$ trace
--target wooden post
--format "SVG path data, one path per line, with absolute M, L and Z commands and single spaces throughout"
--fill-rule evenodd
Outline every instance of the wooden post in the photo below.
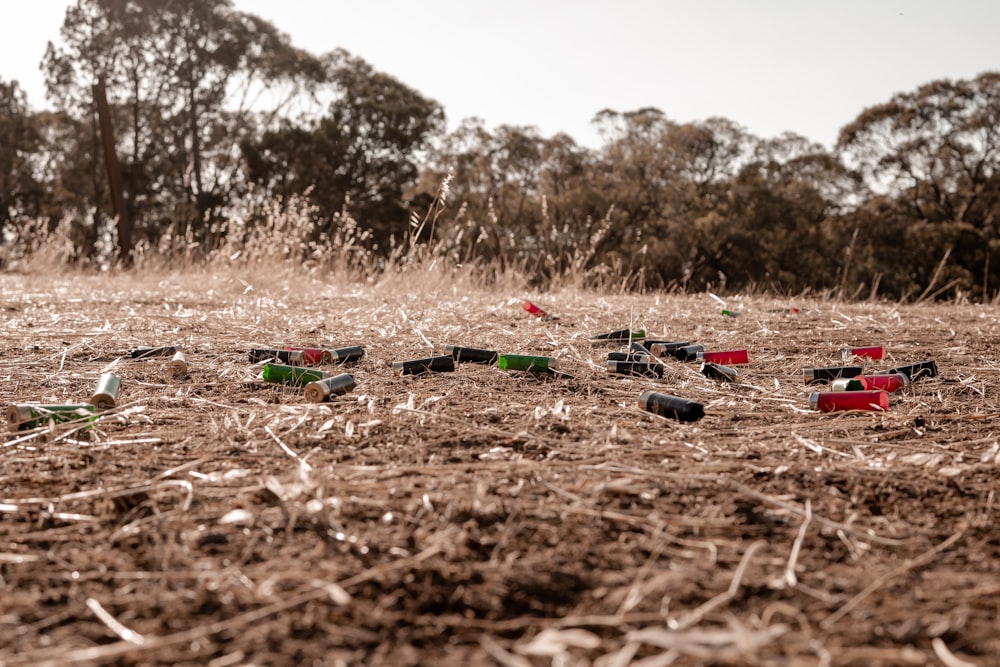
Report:
M 93 87 L 94 98 L 98 114 L 99 125 L 110 190 L 113 211 L 117 219 L 119 258 L 124 266 L 132 266 L 133 228 L 125 203 L 120 165 L 116 153 L 112 122 L 106 95 L 106 85 L 103 75 Z

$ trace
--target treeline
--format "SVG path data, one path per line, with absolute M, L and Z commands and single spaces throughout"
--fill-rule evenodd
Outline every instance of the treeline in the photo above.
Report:
M 448 133 L 441 105 L 342 49 L 318 56 L 300 49 L 272 24 L 239 10 L 228 0 L 80 0 L 67 11 L 58 46 L 50 45 L 43 64 L 52 111 L 33 111 L 17 83 L 0 80 L 0 228 L 9 254 L 46 230 L 65 229 L 73 248 L 67 260 L 85 267 L 113 260 L 128 264 L 154 254 L 205 258 L 245 246 L 263 226 L 300 236 L 275 254 L 321 263 L 332 241 L 361 247 L 372 271 L 408 245 L 486 272 L 521 271 L 540 287 L 567 276 L 630 288 L 803 291 L 824 289 L 849 297 L 876 294 L 905 299 L 961 296 L 991 300 L 1000 284 L 997 230 L 1000 207 L 1000 73 L 984 73 L 972 80 L 932 82 L 866 110 L 843 128 L 833 152 L 792 134 L 763 140 L 724 118 L 677 124 L 656 108 L 599 112 L 594 119 L 604 140 L 598 150 L 580 146 L 567 135 L 541 136 L 535 128 L 502 126 L 491 131 L 474 118 Z M 274 217 L 304 214 L 309 224 L 276 226 Z M 101 97 L 107 98 L 107 123 L 101 125 Z M 122 195 L 112 197 L 116 178 Z

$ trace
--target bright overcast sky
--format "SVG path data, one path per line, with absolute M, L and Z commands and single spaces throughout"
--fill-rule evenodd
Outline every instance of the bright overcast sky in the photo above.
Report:
M 317 54 L 342 47 L 443 105 L 452 128 L 464 117 L 479 116 L 491 130 L 500 124 L 536 126 L 545 137 L 564 130 L 585 146 L 600 145 L 590 121 L 602 108 L 627 111 L 649 106 L 660 108 L 669 119 L 685 123 L 722 115 L 763 138 L 791 131 L 831 147 L 839 130 L 866 108 L 937 78 L 966 79 L 988 70 L 1000 70 L 1000 2 L 993 0 L 574 0 L 234 0 L 235 7 L 270 20 L 300 47 Z M 49 40 L 57 40 L 67 0 L 4 3 L 0 32 L 0 79 L 19 79 L 32 107 L 44 107 L 42 77 L 37 69 Z

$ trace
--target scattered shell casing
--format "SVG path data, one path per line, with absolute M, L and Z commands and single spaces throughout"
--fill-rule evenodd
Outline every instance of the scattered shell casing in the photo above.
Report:
M 170 378 L 176 379 L 185 377 L 188 373 L 188 365 L 185 356 L 182 351 L 177 351 L 170 360 L 167 365 L 167 371 Z
M 332 396 L 345 394 L 353 390 L 356 385 L 355 378 L 351 375 L 345 373 L 326 378 L 321 380 L 308 383 L 305 387 L 305 396 L 308 401 L 315 403 L 319 403 L 329 401 Z
M 725 365 L 730 364 L 746 364 L 750 362 L 747 349 L 738 349 L 740 350 L 720 351 L 705 351 L 696 353 L 696 360 L 699 361 Z
M 832 381 L 841 378 L 853 378 L 863 373 L 863 368 L 859 366 L 843 366 L 839 367 L 815 368 L 802 369 L 803 377 L 806 384 L 817 382 Z
M 632 362 L 644 362 L 648 363 L 657 362 L 656 358 L 650 354 L 642 354 L 629 351 L 630 352 L 609 352 L 607 356 L 607 361 Z
M 179 346 L 173 345 L 172 346 L 154 347 L 140 347 L 130 351 L 131 357 L 136 360 L 157 356 L 171 356 L 183 348 Z
M 97 406 L 90 404 L 69 404 L 65 405 L 13 405 L 8 407 L 7 412 L 8 425 L 11 431 L 25 430 L 41 426 L 51 421 L 58 423 L 70 422 L 82 419 L 91 422 L 97 419 Z
M 592 342 L 623 342 L 640 341 L 645 339 L 645 329 L 632 330 L 628 329 L 622 329 L 614 331 L 590 336 L 588 340 Z
M 865 377 L 860 375 L 852 378 L 840 378 L 833 380 L 830 386 L 831 391 L 837 392 L 846 391 L 864 391 L 871 388 L 868 383 Z
M 673 355 L 676 350 L 691 345 L 690 341 L 677 341 L 655 340 L 645 340 L 644 344 L 654 356 L 660 357 L 668 355 Z
M 93 395 L 89 401 L 99 411 L 105 411 L 116 407 L 121 384 L 121 378 L 117 375 L 113 373 L 104 373 L 100 377 Z
M 934 360 L 926 360 L 926 361 L 910 364 L 894 368 L 882 372 L 879 374 L 888 374 L 901 373 L 905 375 L 912 381 L 928 377 L 936 377 L 938 374 L 938 370 Z
M 326 350 L 330 357 L 330 363 L 348 363 L 358 361 L 364 357 L 365 351 L 362 346 L 350 346 L 346 347 Z
M 705 349 L 704 345 L 700 344 L 693 344 L 677 348 L 672 352 L 673 356 L 679 360 L 687 362 L 696 361 L 699 353 L 703 353 Z
M 326 363 L 332 363 L 332 358 L 327 350 L 319 348 L 286 346 L 285 350 L 297 352 L 301 352 L 302 355 L 301 360 L 301 365 L 320 365 Z
M 262 361 L 273 360 L 281 364 L 300 366 L 304 364 L 305 356 L 301 350 L 283 350 L 267 348 L 261 349 L 251 349 L 249 353 L 249 359 L 251 363 L 257 363 Z
M 827 412 L 851 410 L 884 411 L 888 409 L 888 394 L 882 390 L 861 390 L 863 391 L 823 392 L 812 392 L 809 398 L 811 407 L 822 412 Z
M 854 357 L 875 360 L 881 360 L 884 356 L 884 347 L 880 345 L 874 346 L 853 347 L 847 346 L 843 347 L 838 350 L 838 356 L 841 361 L 845 363 L 850 362 Z
M 711 362 L 704 362 L 701 369 L 701 374 L 709 378 L 726 382 L 737 382 L 739 373 L 737 369 L 724 365 Z
M 455 359 L 450 355 L 440 355 L 426 358 L 393 362 L 392 367 L 394 370 L 399 371 L 401 375 L 415 375 L 430 372 L 450 372 L 455 370 Z
M 497 363 L 499 369 L 525 371 L 536 373 L 545 373 L 557 370 L 558 366 L 558 359 L 553 357 L 530 355 L 508 354 L 500 354 Z
M 485 364 L 492 364 L 496 363 L 499 355 L 497 351 L 491 350 L 451 345 L 447 345 L 445 348 L 446 353 L 451 355 L 457 362 L 465 362 Z
M 310 369 L 299 366 L 284 365 L 278 364 L 266 364 L 263 369 L 262 374 L 262 378 L 268 382 L 303 386 L 311 382 L 323 380 L 331 375 L 324 371 L 316 369 Z
M 702 404 L 691 400 L 656 392 L 652 390 L 646 390 L 640 395 L 638 403 L 640 408 L 663 417 L 676 419 L 683 422 L 690 422 L 700 420 L 704 415 L 704 408 Z
M 613 374 L 648 377 L 663 378 L 664 366 L 658 362 L 622 361 L 609 360 L 607 363 L 607 372 Z

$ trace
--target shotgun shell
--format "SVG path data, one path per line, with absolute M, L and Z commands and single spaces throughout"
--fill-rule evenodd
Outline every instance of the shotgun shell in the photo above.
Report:
M 884 411 L 888 409 L 888 394 L 882 390 L 866 390 L 862 391 L 824 392 L 811 392 L 809 401 L 811 407 L 822 412 L 844 411 L 849 410 Z
M 607 361 L 632 362 L 644 362 L 649 363 L 658 361 L 650 354 L 640 354 L 632 352 L 609 352 L 607 356 Z
M 121 378 L 113 373 L 105 373 L 100 376 L 94 393 L 88 402 L 96 407 L 98 411 L 102 411 L 113 409 L 116 405 L 121 383 Z
M 531 302 L 527 300 L 523 304 L 524 310 L 537 317 L 545 321 L 556 320 L 558 319 L 558 317 L 551 315 Z
M 928 377 L 934 377 L 938 375 L 937 367 L 934 360 L 928 360 L 898 367 L 881 372 L 880 374 L 890 374 L 901 373 L 905 375 L 912 381 Z
M 699 361 L 720 364 L 745 364 L 749 363 L 748 352 L 744 349 L 739 350 L 700 352 L 696 353 L 696 360 Z
M 838 350 L 839 358 L 845 363 L 856 357 L 861 358 L 875 360 L 881 360 L 884 356 L 884 346 L 866 346 L 864 347 L 843 347 Z
M 886 374 L 879 374 L 859 376 L 854 379 L 863 379 L 866 383 L 868 389 L 881 389 L 889 393 L 895 393 L 909 387 L 911 383 L 910 379 L 905 373 L 890 373 Z
M 305 362 L 305 356 L 301 350 L 289 350 L 270 349 L 266 348 L 264 349 L 251 349 L 249 353 L 249 358 L 250 362 L 255 363 L 263 361 L 272 360 L 281 364 L 300 366 Z
M 804 383 L 809 384 L 815 382 L 831 381 L 840 378 L 851 378 L 863 374 L 863 369 L 858 366 L 842 366 L 844 367 L 814 368 L 803 369 L 803 373 Z
M 607 372 L 613 374 L 637 376 L 662 378 L 664 371 L 663 365 L 658 362 L 622 361 L 609 360 L 607 363 Z
M 309 365 L 314 366 L 324 364 L 329 364 L 333 361 L 329 351 L 320 348 L 302 347 L 286 346 L 284 350 L 293 351 L 297 351 L 302 353 L 302 365 Z
M 673 418 L 683 422 L 692 422 L 701 419 L 704 415 L 704 408 L 702 404 L 691 400 L 655 392 L 651 390 L 646 390 L 640 395 L 638 403 L 640 408 L 663 417 Z
M 497 361 L 498 368 L 508 370 L 527 371 L 537 373 L 545 373 L 557 370 L 558 364 L 558 358 L 543 356 L 508 354 L 500 354 Z
M 651 352 L 645 344 L 638 342 L 632 342 L 629 347 L 629 352 L 638 355 L 651 355 Z
M 704 362 L 700 372 L 705 376 L 709 378 L 726 382 L 736 382 L 738 377 L 738 371 L 734 368 L 712 362 Z
M 268 382 L 303 386 L 311 382 L 318 381 L 330 376 L 330 373 L 316 369 L 309 369 L 298 366 L 285 365 L 269 363 L 264 366 L 262 373 L 262 378 Z
M 588 340 L 594 342 L 624 342 L 639 341 L 645 339 L 645 331 L 641 329 L 636 330 L 624 329 L 614 331 L 590 336 Z
M 162 347 L 141 347 L 131 350 L 130 353 L 131 357 L 136 360 L 156 356 L 171 356 L 182 348 L 178 346 L 166 346 Z
M 701 353 L 705 351 L 704 345 L 697 344 L 676 348 L 672 353 L 674 357 L 681 361 L 696 361 L 698 353 Z
M 730 317 L 738 317 L 742 314 L 737 311 L 727 310 L 729 309 L 724 309 L 720 311 L 722 315 Z
M 453 357 L 456 362 L 467 362 L 485 364 L 492 364 L 496 363 L 499 355 L 496 351 L 484 349 L 447 345 L 444 350 Z
M 330 355 L 331 363 L 349 363 L 358 361 L 364 357 L 365 351 L 362 346 L 350 346 L 325 351 Z
M 82 419 L 92 422 L 96 420 L 97 406 L 90 404 L 73 404 L 69 405 L 12 405 L 7 408 L 7 419 L 10 430 L 15 431 L 33 428 L 44 425 L 51 421 L 58 423 L 70 422 Z
M 860 375 L 852 378 L 838 378 L 831 383 L 831 390 L 835 392 L 842 391 L 862 391 L 872 389 L 864 376 Z
M 315 403 L 328 402 L 333 395 L 342 395 L 354 389 L 356 385 L 354 377 L 352 375 L 344 373 L 309 383 L 305 386 L 305 396 L 308 401 Z
M 455 370 L 455 361 L 453 357 L 449 355 L 440 355 L 431 357 L 419 359 L 393 362 L 391 367 L 395 370 L 399 371 L 401 375 L 413 375 L 422 374 L 428 372 L 449 372 Z
M 652 354 L 657 357 L 668 355 L 672 355 L 679 349 L 691 345 L 690 341 L 654 341 L 646 340 L 645 344 Z
M 178 350 L 167 364 L 167 371 L 170 378 L 176 379 L 185 377 L 188 373 L 188 366 L 184 353 Z

